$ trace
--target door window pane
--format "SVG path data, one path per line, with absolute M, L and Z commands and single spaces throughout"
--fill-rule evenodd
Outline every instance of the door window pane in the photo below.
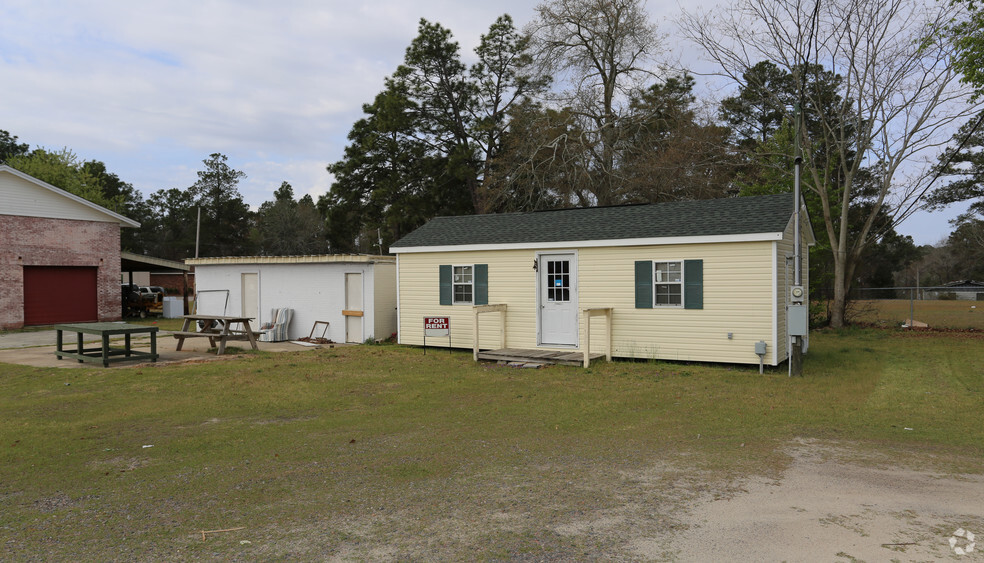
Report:
M 553 302 L 570 302 L 570 261 L 564 260 L 558 261 L 547 261 L 547 277 L 545 275 L 547 300 Z

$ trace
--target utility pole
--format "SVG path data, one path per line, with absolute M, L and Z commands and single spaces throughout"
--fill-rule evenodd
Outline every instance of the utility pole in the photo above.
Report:
M 199 258 L 199 241 L 200 231 L 201 211 L 201 207 L 199 204 L 197 212 L 196 239 L 195 252 L 195 258 Z
M 800 172 L 802 159 L 798 154 L 795 159 L 794 174 L 794 287 L 802 287 L 801 233 L 800 224 Z M 802 337 L 794 334 L 791 338 L 792 346 L 790 358 L 790 376 L 802 376 Z M 797 153 L 799 143 L 797 137 Z
M 802 160 L 800 143 L 801 107 L 798 102 L 794 109 L 795 125 L 794 184 L 794 261 L 794 288 L 803 287 L 802 269 L 800 212 L 801 202 L 801 172 Z M 791 347 L 789 362 L 789 376 L 802 376 L 802 337 L 794 327 L 794 331 L 789 340 Z M 807 307 L 808 312 L 808 305 L 798 305 L 790 303 L 788 311 L 795 307 Z M 790 327 L 789 316 L 787 312 L 787 327 Z M 806 301 L 804 292 L 802 300 Z M 808 319 L 806 329 L 808 331 Z

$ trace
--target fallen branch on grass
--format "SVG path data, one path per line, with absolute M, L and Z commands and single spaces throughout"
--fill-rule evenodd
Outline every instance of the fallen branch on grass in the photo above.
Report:
M 213 530 L 201 530 L 200 532 L 202 536 L 202 540 L 205 541 L 206 539 L 206 534 L 212 534 L 226 532 L 236 531 L 245 529 L 245 527 L 236 527 L 236 528 Z
M 885 543 L 881 544 L 882 547 L 899 546 L 918 545 L 918 542 L 906 542 L 904 543 Z

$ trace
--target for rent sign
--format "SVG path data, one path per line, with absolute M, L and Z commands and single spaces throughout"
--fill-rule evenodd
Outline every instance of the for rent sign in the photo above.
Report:
M 449 317 L 424 317 L 424 331 L 426 337 L 449 337 L 450 333 L 450 326 Z

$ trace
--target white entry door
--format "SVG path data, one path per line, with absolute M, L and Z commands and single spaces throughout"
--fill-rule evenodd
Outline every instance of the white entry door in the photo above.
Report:
M 363 332 L 363 296 L 362 273 L 346 273 L 345 278 L 345 342 L 360 343 L 364 341 Z
M 241 280 L 242 316 L 256 320 L 257 322 L 253 328 L 259 327 L 259 318 L 258 273 L 241 273 Z
M 539 344 L 549 346 L 578 346 L 577 279 L 577 262 L 575 253 L 559 253 L 557 254 L 540 254 L 538 260 Z

